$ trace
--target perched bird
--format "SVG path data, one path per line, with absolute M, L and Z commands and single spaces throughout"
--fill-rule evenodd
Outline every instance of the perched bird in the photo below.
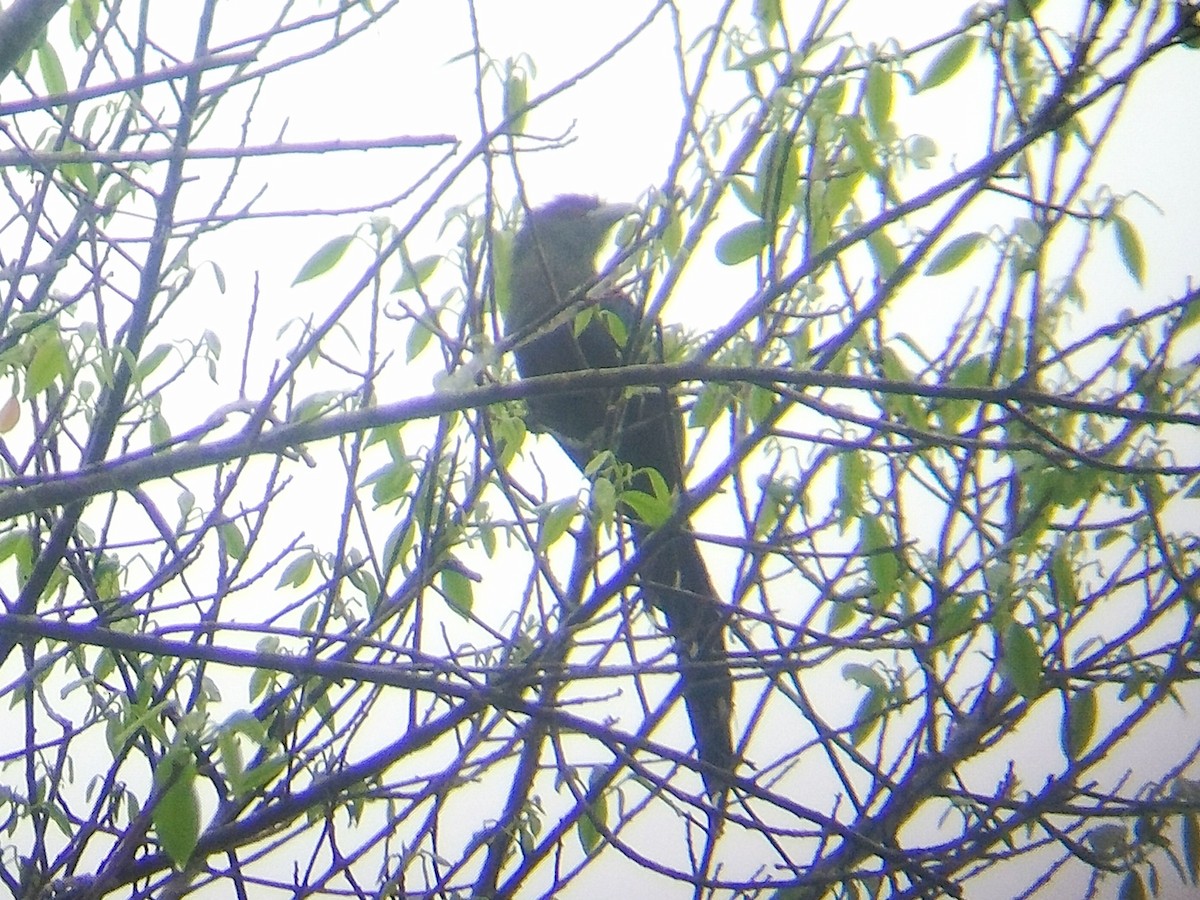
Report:
M 613 289 L 596 289 L 599 278 L 595 259 L 603 240 L 619 220 L 635 210 L 631 206 L 602 204 L 594 197 L 566 195 L 530 213 L 514 241 L 509 308 L 505 314 L 505 335 L 519 339 L 514 354 L 522 378 L 661 360 L 640 337 L 638 309 L 627 296 Z M 718 770 L 731 772 L 734 764 L 731 734 L 732 683 L 725 641 L 726 616 L 692 534 L 678 527 L 656 536 L 652 552 L 637 571 L 643 598 L 664 615 L 680 664 L 683 697 L 697 744 L 697 758 Z M 528 399 L 532 429 L 550 432 L 581 471 L 598 451 L 607 449 L 635 471 L 632 488 L 654 494 L 646 469 L 656 469 L 672 492 L 683 488 L 682 416 L 674 398 L 665 388 L 638 387 L 621 390 L 591 388 Z M 723 804 L 727 785 L 718 772 L 702 771 L 708 795 Z M 631 527 L 635 544 L 641 548 L 654 531 L 637 520 Z

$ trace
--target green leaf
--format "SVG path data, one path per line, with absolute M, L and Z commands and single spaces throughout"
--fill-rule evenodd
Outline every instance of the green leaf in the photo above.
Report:
M 156 769 L 155 779 L 158 786 L 165 789 L 151 812 L 151 821 L 160 843 L 177 868 L 184 868 L 194 851 L 200 831 L 200 815 L 198 795 L 195 788 L 196 768 L 194 760 L 189 754 L 175 752 L 168 755 Z
M 1003 657 L 1001 661 L 1001 670 L 1017 691 L 1027 699 L 1032 700 L 1040 696 L 1042 689 L 1042 663 L 1040 647 L 1027 627 L 1017 622 L 1013 622 L 1006 629 L 1003 642 Z
M 859 663 L 847 663 L 842 668 L 841 673 L 844 678 L 870 690 L 886 690 L 887 684 L 882 675 L 873 667 Z
M 751 422 L 757 427 L 767 420 L 775 408 L 776 394 L 772 391 L 758 385 L 751 385 L 746 405 L 746 412 Z
M 727 407 L 731 397 L 729 390 L 725 385 L 710 383 L 703 385 L 700 389 L 689 416 L 689 426 L 697 428 L 710 428 Z
M 546 551 L 566 533 L 571 522 L 578 512 L 577 505 L 573 499 L 564 501 L 551 505 L 542 518 L 542 522 L 537 541 L 539 550 Z
M 1078 601 L 1078 593 L 1074 573 L 1072 568 L 1070 555 L 1060 546 L 1055 551 L 1052 558 L 1049 573 L 1052 595 L 1057 607 L 1066 612 L 1070 612 L 1075 609 Z
M 1114 215 L 1112 219 L 1114 226 L 1114 232 L 1119 255 L 1123 263 L 1130 274 L 1140 286 L 1144 284 L 1145 270 L 1145 259 L 1144 250 L 1139 236 L 1129 221 L 1120 215 Z
M 76 185 L 83 188 L 90 197 L 96 197 L 99 187 L 95 166 L 82 160 L 78 160 L 71 162 L 62 162 L 61 171 L 64 178 Z M 73 153 L 83 153 L 83 147 L 74 141 L 67 141 L 62 148 L 64 152 Z
M 350 234 L 333 238 L 327 242 L 306 261 L 292 283 L 293 286 L 315 278 L 331 270 L 342 258 L 354 239 L 354 235 Z
M 1013 22 L 1020 21 L 1030 18 L 1032 14 L 1043 0 L 1007 0 L 1006 10 L 1006 14 L 1009 20 Z
M 860 703 L 854 714 L 851 724 L 851 742 L 856 746 L 860 746 L 870 735 L 881 720 L 881 716 L 887 705 L 890 694 L 887 683 L 881 674 L 868 666 L 857 664 L 849 664 L 843 667 L 843 676 L 848 680 L 854 681 L 866 689 L 867 693 Z
M 151 444 L 154 446 L 162 446 L 171 442 L 172 434 L 169 425 L 164 416 L 160 413 L 155 413 L 150 417 L 149 427 Z
M 963 68 L 975 49 L 976 38 L 966 35 L 958 35 L 940 50 L 918 83 L 917 91 L 924 91 L 942 84 L 949 80 Z
M 872 232 L 866 239 L 869 251 L 882 278 L 889 278 L 900 266 L 900 257 L 897 248 L 883 230 Z
M 1094 737 L 1097 714 L 1097 704 L 1094 689 L 1089 687 L 1079 691 L 1069 698 L 1064 697 L 1067 703 L 1067 712 L 1063 720 L 1060 737 L 1062 749 L 1068 760 L 1073 761 L 1078 759 Z
M 878 610 L 884 608 L 899 590 L 900 562 L 893 548 L 894 543 L 886 528 L 878 517 L 870 515 L 862 515 L 858 550 L 863 557 L 866 568 L 878 593 L 874 595 L 872 601 Z
M 974 355 L 955 367 L 948 378 L 949 386 L 965 388 L 978 388 L 986 386 L 990 372 L 990 361 L 982 355 Z M 961 424 L 977 407 L 977 402 L 970 400 L 948 399 L 937 404 L 936 410 L 944 429 L 951 433 L 957 432 Z
M 401 458 L 388 464 L 368 477 L 362 485 L 372 484 L 372 499 L 377 508 L 392 503 L 406 496 L 414 473 L 413 467 L 407 459 Z
M 0 563 L 15 555 L 19 559 L 23 556 L 30 556 L 32 548 L 29 533 L 23 529 L 7 532 L 0 540 Z
M 973 232 L 956 238 L 941 248 L 927 266 L 924 273 L 929 276 L 935 276 L 951 271 L 960 265 L 980 246 L 986 242 L 986 236 L 979 232 Z
M 442 569 L 440 573 L 440 583 L 442 591 L 451 609 L 465 619 L 469 618 L 473 607 L 473 588 L 470 579 L 457 568 L 448 566 Z
M 428 346 L 433 336 L 434 332 L 418 320 L 414 320 L 411 327 L 406 343 L 406 361 L 411 362 L 419 356 Z
M 866 119 L 875 135 L 882 135 L 886 133 L 892 110 L 893 98 L 893 73 L 880 63 L 872 63 L 867 72 L 865 94 Z
M 313 571 L 315 556 L 310 552 L 304 552 L 286 567 L 279 580 L 276 588 L 281 588 L 285 586 L 300 587 L 307 581 Z
M 1193 295 L 1187 301 L 1183 308 L 1176 326 L 1178 332 L 1181 333 L 1189 329 L 1200 322 L 1200 297 Z
M 58 56 L 52 45 L 48 41 L 44 41 L 37 49 L 39 69 L 46 87 L 48 94 L 64 94 L 67 90 L 67 84 L 64 72 Z
M 863 513 L 864 505 L 865 488 L 869 472 L 869 465 L 864 454 L 855 450 L 842 453 L 838 457 L 837 480 L 837 519 L 840 530 L 844 531 L 849 522 Z
M 603 792 L 598 792 L 592 802 L 588 805 L 583 814 L 577 821 L 577 836 L 585 853 L 591 855 L 600 845 L 603 839 L 601 827 L 607 827 L 607 801 Z M 595 784 L 597 777 L 602 774 L 600 770 L 594 770 L 590 783 Z
M 764 34 L 770 32 L 774 26 L 781 22 L 781 0 L 754 0 L 753 15 L 759 27 Z
M 673 505 L 669 497 L 664 499 L 641 491 L 633 490 L 626 490 L 621 495 L 621 501 L 630 508 L 641 521 L 653 528 L 661 527 L 670 517 Z
M 716 244 L 715 252 L 718 260 L 725 265 L 733 266 L 754 258 L 767 246 L 767 227 L 760 221 L 744 223 L 735 227 L 720 237 Z
M 978 596 L 972 595 L 953 599 L 944 599 L 937 607 L 935 630 L 935 637 L 937 645 L 944 645 L 971 630 L 974 625 L 978 606 Z
M 443 257 L 436 255 L 431 255 L 404 267 L 404 272 L 393 287 L 392 292 L 397 293 L 409 290 L 414 290 L 424 283 L 434 273 Z
M 340 392 L 330 390 L 318 392 L 301 399 L 291 411 L 290 421 L 301 423 L 316 420 L 323 413 L 330 409 L 333 402 L 340 398 Z
M 919 397 L 911 393 L 902 393 L 888 392 L 883 395 L 883 406 L 889 413 L 904 422 L 915 427 L 925 427 L 927 423 L 927 412 Z M 885 378 L 893 382 L 908 383 L 915 381 L 915 377 L 905 364 L 898 353 L 890 347 L 885 347 L 880 355 L 882 372 Z
M 830 608 L 826 628 L 831 633 L 836 633 L 849 625 L 855 617 L 857 611 L 853 602 L 836 597 L 830 597 Z
M 217 530 L 224 553 L 227 558 L 234 561 L 240 561 L 244 559 L 246 552 L 245 540 L 238 526 L 232 522 L 225 522 L 218 526 Z
M 528 86 L 524 71 L 510 65 L 504 85 L 503 102 L 503 114 L 508 123 L 506 130 L 510 133 L 515 134 L 523 132 L 527 118 Z
M 734 195 L 748 212 L 758 218 L 762 218 L 761 196 L 757 194 L 747 179 L 743 177 L 734 177 L 729 184 Z
M 849 149 L 854 158 L 866 173 L 876 177 L 881 174 L 882 170 L 875 156 L 874 146 L 868 138 L 863 125 L 858 117 L 846 115 L 838 118 Z
M 57 378 L 61 377 L 65 380 L 69 374 L 69 361 L 66 348 L 57 333 L 52 333 L 41 341 L 28 365 L 26 374 L 25 399 L 31 399 L 51 386 Z
M 70 32 L 73 44 L 77 49 L 94 32 L 100 6 L 100 0 L 73 0 L 70 10 Z
M 173 348 L 170 344 L 164 344 L 157 345 L 151 352 L 143 356 L 139 361 L 134 375 L 135 381 L 139 383 L 155 371 L 167 357 Z
M 783 217 L 783 211 L 794 203 L 798 195 L 800 183 L 800 168 L 799 157 L 788 132 L 780 130 L 770 136 L 760 155 L 755 180 L 755 192 L 761 200 L 760 205 L 762 220 L 771 230 Z
M 245 794 L 244 783 L 244 761 L 240 743 L 237 739 L 237 729 L 222 725 L 217 735 L 217 745 L 221 767 L 235 797 Z
M 257 790 L 275 779 L 291 762 L 285 754 L 275 754 L 265 760 L 257 766 L 251 767 L 244 775 L 242 786 L 244 792 L 249 793 Z

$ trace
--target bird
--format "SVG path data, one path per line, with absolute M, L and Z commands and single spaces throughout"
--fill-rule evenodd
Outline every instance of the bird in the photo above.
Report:
M 504 337 L 514 340 L 515 365 L 521 378 L 661 361 L 663 356 L 641 337 L 646 333 L 636 304 L 619 289 L 599 286 L 596 258 L 602 243 L 620 220 L 637 211 L 632 205 L 601 203 L 597 197 L 570 193 L 528 213 L 513 242 L 509 298 L 504 315 Z M 631 515 L 631 531 L 635 549 L 647 548 L 637 573 L 642 599 L 663 615 L 678 659 L 682 698 L 691 724 L 706 794 L 722 807 L 735 761 L 731 735 L 732 681 L 726 645 L 727 612 L 714 588 L 694 535 L 682 524 L 658 531 Z M 582 472 L 598 452 L 607 450 L 633 471 L 632 489 L 655 495 L 649 469 L 656 470 L 672 493 L 683 489 L 683 419 L 677 400 L 665 387 L 585 388 L 527 398 L 530 430 L 550 433 Z

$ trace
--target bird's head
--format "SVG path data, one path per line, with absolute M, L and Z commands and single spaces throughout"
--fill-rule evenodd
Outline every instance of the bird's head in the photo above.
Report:
M 531 212 L 514 240 L 512 262 L 511 305 L 507 325 L 511 332 L 537 320 L 569 301 L 574 293 L 597 278 L 595 259 L 601 245 L 616 223 L 637 209 L 628 204 L 604 204 L 594 197 L 579 195 L 565 195 Z

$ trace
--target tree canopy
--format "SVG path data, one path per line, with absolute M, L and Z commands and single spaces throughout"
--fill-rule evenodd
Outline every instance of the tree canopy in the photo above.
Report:
M 0 376 L 0 695 L 10 725 L 0 737 L 0 879 L 15 897 L 465 897 L 641 895 L 785 898 L 1151 896 L 1200 882 L 1200 728 L 1196 728 L 1200 463 L 1200 307 L 1194 273 L 1200 189 L 1193 158 L 1200 72 L 1198 7 L 1174 2 L 1019 0 L 963 5 L 636 0 L 611 4 L 302 2 L 16 0 L 0 13 L 0 179 Z M 501 322 L 509 303 L 512 239 L 529 211 L 563 192 L 637 204 L 601 255 L 605 278 L 635 301 L 663 361 L 518 380 Z M 727 614 L 737 766 L 724 811 L 706 795 L 663 617 L 638 601 L 640 549 L 628 537 L 667 525 L 692 530 Z M 529 400 L 567 390 L 673 390 L 685 414 L 686 490 L 654 490 L 603 451 L 580 472 L 528 416 Z M 570 322 L 580 332 L 604 313 L 584 303 Z

